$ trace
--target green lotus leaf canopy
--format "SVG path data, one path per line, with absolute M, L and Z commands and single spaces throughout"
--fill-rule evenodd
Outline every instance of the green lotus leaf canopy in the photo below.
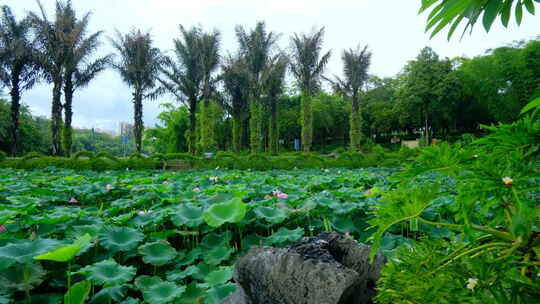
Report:
M 215 286 L 223 284 L 232 279 L 233 272 L 234 268 L 233 266 L 223 266 L 218 269 L 213 271 L 209 273 L 205 276 L 204 281 L 211 286 Z
M 260 206 L 253 209 L 253 210 L 258 217 L 264 219 L 269 222 L 273 224 L 278 224 L 284 221 L 288 216 L 288 212 L 282 209 L 263 206 Z
M 282 244 L 284 243 L 297 241 L 304 236 L 304 229 L 299 227 L 299 228 L 292 230 L 290 230 L 284 227 L 280 228 L 280 229 L 265 240 L 265 244 L 267 245 L 278 244 Z
M 80 281 L 72 286 L 64 296 L 64 303 L 73 304 L 83 304 L 88 296 L 90 291 L 91 285 L 91 283 L 87 281 Z
M 52 239 L 38 239 L 34 240 L 21 240 L 14 243 L 10 243 L 0 248 L 0 270 L 7 268 L 15 263 L 26 264 L 33 263 L 33 257 L 44 253 L 57 246 L 61 244 L 59 241 Z
M 122 251 L 129 251 L 135 249 L 139 243 L 144 237 L 143 233 L 136 229 L 124 227 L 108 227 L 103 232 L 99 234 L 99 237 L 103 246 L 107 249 L 113 252 Z
M 45 277 L 46 272 L 43 268 L 38 262 L 33 264 L 15 264 L 9 268 L 5 269 L 0 272 L 0 294 L 7 293 L 11 293 L 16 291 L 20 291 L 29 290 L 36 287 L 42 283 Z
M 193 227 L 197 227 L 204 222 L 203 213 L 203 209 L 192 204 L 183 204 L 178 207 L 176 212 L 170 217 L 174 225 L 181 227 L 185 226 L 193 228 Z
M 247 210 L 247 206 L 242 202 L 241 198 L 237 197 L 223 203 L 215 204 L 211 206 L 203 212 L 204 219 L 207 224 L 213 227 L 218 227 L 226 223 L 237 223 L 241 221 L 245 216 Z
M 143 261 L 148 264 L 159 266 L 164 265 L 170 262 L 175 258 L 177 254 L 176 250 L 172 247 L 165 241 L 157 241 L 159 242 L 148 243 L 143 245 L 138 248 L 138 252 L 143 256 Z
M 184 292 L 187 288 L 184 286 L 179 286 L 172 282 L 162 280 L 158 277 L 143 276 L 138 277 L 135 281 L 135 286 L 141 290 L 143 294 L 144 300 L 149 303 L 169 303 L 180 297 Z
M 136 268 L 132 266 L 124 266 L 120 265 L 113 260 L 106 260 L 84 267 L 76 273 L 84 274 L 88 280 L 92 282 L 97 285 L 102 285 L 106 284 L 110 286 L 123 284 L 132 280 L 136 273 Z
M 34 259 L 39 260 L 46 260 L 60 262 L 66 262 L 70 260 L 74 257 L 86 246 L 90 243 L 92 238 L 89 234 L 87 234 L 75 240 L 73 244 L 61 247 L 56 249 L 34 257 Z

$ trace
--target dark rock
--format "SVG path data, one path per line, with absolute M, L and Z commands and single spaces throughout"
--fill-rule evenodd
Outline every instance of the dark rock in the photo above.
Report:
M 372 298 L 375 294 L 375 283 L 380 276 L 380 269 L 386 260 L 382 255 L 378 254 L 374 263 L 369 264 L 369 257 L 370 247 L 347 238 L 342 237 L 336 233 L 321 233 L 316 237 L 306 238 L 302 241 L 291 245 L 284 249 L 269 247 L 255 247 L 236 262 L 234 277 L 238 287 L 237 291 L 227 298 L 224 303 L 235 304 L 342 304 L 364 304 L 373 303 Z

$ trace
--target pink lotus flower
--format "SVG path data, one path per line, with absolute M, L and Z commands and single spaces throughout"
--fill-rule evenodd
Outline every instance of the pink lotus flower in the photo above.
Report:
M 33 231 L 30 236 L 31 241 L 32 240 L 36 238 L 36 233 L 37 232 Z
M 275 190 L 271 193 L 275 196 L 281 199 L 286 199 L 288 198 L 288 194 L 284 193 L 279 190 Z
M 108 191 L 109 191 L 115 188 L 110 184 L 108 184 L 105 186 L 105 190 Z
M 281 199 L 286 199 L 288 198 L 288 194 L 281 192 L 277 194 L 277 197 Z
M 170 184 L 170 182 L 166 180 L 162 183 L 166 185 Z
M 192 190 L 195 192 L 199 192 L 202 190 L 198 187 L 197 187 Z
M 79 202 L 76 198 L 72 197 L 69 201 L 69 203 L 70 203 L 74 204 Z
M 2 233 L 6 231 L 7 230 L 5 226 L 4 225 L 0 225 L 0 233 Z

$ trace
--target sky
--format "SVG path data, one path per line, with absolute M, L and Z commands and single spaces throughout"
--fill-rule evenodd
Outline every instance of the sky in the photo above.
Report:
M 108 37 L 114 37 L 115 29 L 125 33 L 134 28 L 151 31 L 156 47 L 167 53 L 173 48 L 173 39 L 180 36 L 178 26 L 189 27 L 200 24 L 205 30 L 220 29 L 222 36 L 222 54 L 233 53 L 238 49 L 234 29 L 237 24 L 251 29 L 257 21 L 265 21 L 268 29 L 280 34 L 279 46 L 286 51 L 290 46 L 290 36 L 294 33 L 303 33 L 325 26 L 324 49 L 333 51 L 326 71 L 326 75 L 340 75 L 342 70 L 341 50 L 367 44 L 373 53 L 370 73 L 382 77 L 397 75 L 408 61 L 414 59 L 424 46 L 430 46 L 442 57 L 468 56 L 472 57 L 484 54 L 486 50 L 509 44 L 514 40 L 532 39 L 540 35 L 540 18 L 528 15 L 524 16 L 524 23 L 519 28 L 514 22 L 506 29 L 498 22 L 488 34 L 479 24 L 471 35 L 466 35 L 461 41 L 458 35 L 448 42 L 444 31 L 432 40 L 424 31 L 427 14 L 417 15 L 421 0 L 209 0 L 71 0 L 79 16 L 91 11 L 90 32 L 104 31 L 103 43 L 96 55 L 114 53 Z M 134 119 L 131 98 L 131 89 L 123 83 L 117 72 L 109 69 L 99 75 L 87 87 L 75 92 L 73 126 L 81 128 L 99 128 L 105 130 L 118 130 L 120 121 L 130 122 Z M 52 93 L 52 85 L 43 83 L 24 93 L 23 101 L 35 115 L 50 117 L 50 104 Z M 157 116 L 163 109 L 159 104 L 175 102 L 171 96 L 164 96 L 157 100 L 144 102 L 144 124 L 150 127 L 158 122 Z M 0 5 L 9 5 L 19 19 L 30 11 L 39 11 L 36 0 L 0 0 Z M 41 0 L 52 19 L 55 0 Z

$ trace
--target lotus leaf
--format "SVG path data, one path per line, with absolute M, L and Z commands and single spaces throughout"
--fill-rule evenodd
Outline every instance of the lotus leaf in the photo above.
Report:
M 260 206 L 253 209 L 253 210 L 257 216 L 264 219 L 269 222 L 273 224 L 278 224 L 282 222 L 287 218 L 288 214 L 285 210 L 277 208 L 267 207 L 264 206 Z
M 16 264 L 9 268 L 5 269 L 0 272 L 0 293 L 11 293 L 16 291 L 20 291 L 29 290 L 39 285 L 43 282 L 46 272 L 40 264 L 36 263 L 32 264 Z
M 172 282 L 166 281 L 162 281 L 159 277 L 139 276 L 135 281 L 136 287 L 140 289 L 146 302 L 153 303 L 168 303 L 176 299 L 181 296 L 184 291 L 186 290 L 186 286 L 178 286 Z
M 17 263 L 25 264 L 33 262 L 33 257 L 44 253 L 56 246 L 62 243 L 58 241 L 53 239 L 37 239 L 35 240 L 24 240 L 9 244 L 0 248 L 0 270 L 10 266 L 11 265 L 16 262 Z
M 143 256 L 143 261 L 146 263 L 158 266 L 164 265 L 172 261 L 176 256 L 176 250 L 167 243 L 163 241 L 157 241 L 159 242 L 148 243 L 143 245 L 138 248 L 139 253 Z
M 91 283 L 87 281 L 82 281 L 77 283 L 72 286 L 71 287 L 64 296 L 64 303 L 69 304 L 80 304 L 84 303 L 89 294 L 91 286 Z
M 136 268 L 131 266 L 124 266 L 120 265 L 113 260 L 105 260 L 85 267 L 77 272 L 86 275 L 87 279 L 97 285 L 107 284 L 107 286 L 119 285 L 131 281 L 134 276 L 136 272 Z
M 278 244 L 282 244 L 288 242 L 293 242 L 297 241 L 304 236 L 304 230 L 303 228 L 299 228 L 292 230 L 290 230 L 284 227 L 280 228 L 280 229 L 265 240 L 265 244 L 267 245 Z
M 228 267 L 220 267 L 220 268 L 209 273 L 205 276 L 204 281 L 210 285 L 211 286 L 215 286 L 223 284 L 232 279 L 232 278 L 234 267 L 230 266 Z
M 212 265 L 218 265 L 223 261 L 229 259 L 229 258 L 234 251 L 232 248 L 225 246 L 221 247 L 220 245 L 220 247 L 216 247 L 215 249 L 205 251 L 203 255 L 203 259 L 207 264 Z
M 172 222 L 178 227 L 186 226 L 189 227 L 197 227 L 204 222 L 203 215 L 203 209 L 198 207 L 193 204 L 184 204 L 179 206 L 177 210 L 171 217 Z
M 144 234 L 139 231 L 135 229 L 124 227 L 107 227 L 99 236 L 101 240 L 101 244 L 106 248 L 111 251 L 115 252 L 120 251 L 129 251 L 136 248 L 139 242 L 144 238 Z
M 222 285 L 214 287 L 208 290 L 205 295 L 205 303 L 210 304 L 219 304 L 221 303 L 223 299 L 236 290 L 236 285 L 232 284 L 224 284 L 226 285 Z
M 33 259 L 40 260 L 47 260 L 61 262 L 66 262 L 70 260 L 80 252 L 83 248 L 89 244 L 91 240 L 91 235 L 87 234 L 77 239 L 72 245 L 64 246 L 35 257 Z
M 247 208 L 240 198 L 235 198 L 225 203 L 215 204 L 210 207 L 203 212 L 203 216 L 205 221 L 209 226 L 214 227 L 218 227 L 226 223 L 237 223 L 241 221 L 244 217 L 246 213 Z

